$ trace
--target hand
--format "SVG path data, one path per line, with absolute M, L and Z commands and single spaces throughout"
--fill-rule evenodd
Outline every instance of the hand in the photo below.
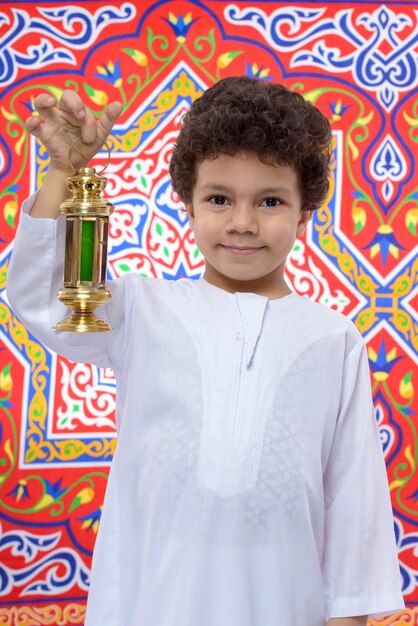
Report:
M 121 112 L 123 105 L 119 102 L 113 102 L 108 105 L 98 120 L 85 106 L 79 95 L 74 91 L 65 89 L 58 103 L 54 97 L 49 94 L 44 93 L 36 97 L 34 103 L 39 116 L 32 116 L 27 119 L 25 125 L 27 130 L 42 142 L 49 154 L 51 159 L 50 168 L 68 174 L 72 174 L 69 158 L 69 151 L 72 144 L 79 138 L 80 139 L 71 152 L 71 163 L 76 170 L 87 165 L 90 160 L 101 149 Z

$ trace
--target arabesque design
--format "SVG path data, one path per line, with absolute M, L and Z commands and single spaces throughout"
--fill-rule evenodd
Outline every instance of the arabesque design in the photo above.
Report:
M 331 119 L 335 140 L 331 190 L 327 203 L 315 215 L 304 238 L 296 243 L 288 259 L 287 276 L 294 289 L 351 317 L 367 342 L 375 406 L 392 496 L 404 594 L 408 608 L 397 616 L 372 620 L 385 626 L 417 624 L 418 564 L 418 436 L 416 424 L 417 262 L 418 189 L 415 175 L 418 128 L 417 66 L 418 56 L 417 15 L 411 3 L 281 2 L 174 1 L 53 3 L 46 0 L 37 4 L 3 2 L 0 11 L 0 79 L 2 124 L 0 134 L 0 330 L 3 345 L 0 354 L 0 622 L 8 626 L 70 626 L 83 623 L 92 550 L 99 524 L 108 470 L 115 447 L 115 387 L 112 372 L 69 362 L 49 352 L 29 335 L 9 308 L 5 291 L 5 279 L 21 202 L 40 184 L 48 164 L 48 155 L 24 130 L 24 119 L 32 112 L 34 95 L 46 91 L 58 98 L 65 88 L 77 90 L 97 117 L 108 102 L 119 98 L 124 110 L 111 138 L 112 158 L 108 171 L 107 195 L 116 208 L 110 224 L 109 278 L 131 271 L 171 279 L 200 276 L 203 264 L 184 211 L 169 184 L 168 163 L 183 113 L 204 90 L 226 75 L 243 74 L 284 83 L 311 100 Z M 94 163 L 103 166 L 107 155 L 103 151 Z

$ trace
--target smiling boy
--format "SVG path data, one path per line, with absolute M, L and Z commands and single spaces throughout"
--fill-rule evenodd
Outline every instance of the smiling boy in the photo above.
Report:
M 242 153 L 234 156 L 221 155 L 212 160 L 207 160 L 200 164 L 191 200 L 186 206 L 197 245 L 205 259 L 204 278 L 209 282 L 229 292 L 241 291 L 257 293 L 274 300 L 292 292 L 283 276 L 286 258 L 292 248 L 296 238 L 301 236 L 311 215 L 311 210 L 302 210 L 301 196 L 297 174 L 290 166 L 264 164 L 256 155 Z
M 32 117 L 26 127 L 47 146 L 52 163 L 39 193 L 24 204 L 8 275 L 8 296 L 16 313 L 39 340 L 70 359 L 114 368 L 118 392 L 118 444 L 112 465 L 94 557 L 86 626 L 319 626 L 363 626 L 369 614 L 389 613 L 403 608 L 391 510 L 383 456 L 373 409 L 365 345 L 354 325 L 343 316 L 292 292 L 283 277 L 286 257 L 327 194 L 332 135 L 327 120 L 315 107 L 284 87 L 245 77 L 231 77 L 219 82 L 194 103 L 184 120 L 169 166 L 173 184 L 185 206 L 206 267 L 202 279 L 171 281 L 128 275 L 108 283 L 114 297 L 101 311 L 114 331 L 110 333 L 56 333 L 50 329 L 66 312 L 55 296 L 62 282 L 64 225 L 56 210 L 67 194 L 64 184 L 69 146 L 80 136 L 73 159 L 81 167 L 98 151 L 120 113 L 120 104 L 111 103 L 98 123 L 74 92 L 65 91 L 58 105 L 44 94 L 34 100 L 44 124 Z M 28 265 L 27 249 L 33 252 Z

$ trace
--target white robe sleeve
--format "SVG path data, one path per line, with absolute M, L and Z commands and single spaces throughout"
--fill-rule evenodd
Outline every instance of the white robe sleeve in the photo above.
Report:
M 64 250 L 65 238 L 65 219 L 32 218 L 29 214 L 36 196 L 32 196 L 23 205 L 7 275 L 7 297 L 15 314 L 29 332 L 42 343 L 50 349 L 73 361 L 94 364 L 100 367 L 110 367 L 117 369 L 127 339 L 123 334 L 126 305 L 125 282 L 121 279 L 109 281 L 108 286 L 112 293 L 112 301 L 96 310 L 96 314 L 107 321 L 113 330 L 106 332 L 79 333 L 54 331 L 53 326 L 70 312 L 55 296 L 63 285 Z
M 325 527 L 323 568 L 326 596 L 326 617 L 330 618 L 369 615 L 389 614 L 402 609 L 404 604 L 401 592 L 401 580 L 396 548 L 392 511 L 383 454 L 372 401 L 367 354 L 363 341 L 359 335 L 345 362 L 344 375 L 339 415 L 331 451 L 324 476 L 325 510 Z

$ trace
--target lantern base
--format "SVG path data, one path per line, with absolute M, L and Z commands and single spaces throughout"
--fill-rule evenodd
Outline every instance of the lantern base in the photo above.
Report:
M 53 328 L 57 331 L 82 332 L 96 332 L 111 331 L 112 329 L 106 322 L 98 318 L 93 312 L 97 308 L 101 306 L 110 300 L 112 296 L 108 289 L 98 288 L 94 288 L 82 285 L 76 288 L 67 287 L 60 290 L 56 297 L 71 310 L 71 313 Z
M 57 324 L 53 329 L 57 331 L 78 332 L 97 332 L 112 331 L 111 327 L 103 320 L 97 317 L 91 312 L 75 312 L 68 316 Z

